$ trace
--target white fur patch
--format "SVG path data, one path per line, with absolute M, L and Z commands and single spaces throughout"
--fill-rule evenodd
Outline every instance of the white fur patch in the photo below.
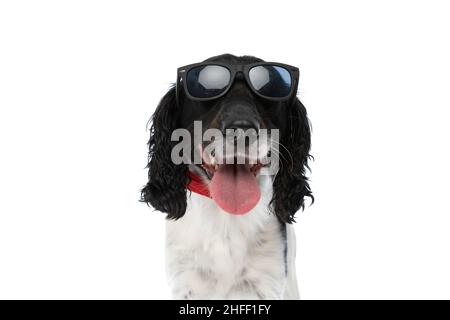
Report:
M 298 299 L 298 293 L 295 275 L 295 246 L 292 226 L 287 225 L 287 259 L 285 259 L 285 249 L 286 243 L 281 225 L 275 216 L 269 212 L 268 205 L 272 197 L 272 180 L 270 176 L 258 176 L 262 196 L 257 206 L 247 214 L 240 216 L 232 215 L 220 209 L 213 200 L 195 193 L 188 194 L 188 207 L 184 216 L 179 221 L 167 221 L 166 258 L 168 279 L 175 299 Z

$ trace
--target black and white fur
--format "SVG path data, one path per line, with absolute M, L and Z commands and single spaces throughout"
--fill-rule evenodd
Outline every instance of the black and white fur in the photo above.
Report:
M 284 102 L 267 101 L 254 95 L 242 79 L 236 78 L 235 83 L 226 95 L 214 101 L 199 102 L 190 100 L 181 93 L 177 104 L 174 87 L 163 97 L 152 118 L 151 134 L 149 144 L 148 182 L 142 191 L 142 201 L 167 214 L 166 262 L 169 282 L 174 298 L 181 299 L 299 299 L 295 269 L 295 237 L 292 225 L 295 213 L 304 206 L 305 196 L 313 199 L 305 174 L 308 164 L 310 145 L 310 127 L 305 108 L 297 98 Z M 275 176 L 259 175 L 258 180 L 262 196 L 257 206 L 245 215 L 235 216 L 222 211 L 213 200 L 185 189 L 189 179 L 187 173 L 190 169 L 208 179 L 200 166 L 180 164 L 176 166 L 171 160 L 171 150 L 175 142 L 171 142 L 171 132 L 178 128 L 192 129 L 192 121 L 199 120 L 211 127 L 219 127 L 222 122 L 243 118 L 260 122 L 265 129 L 278 128 L 280 132 L 280 169 Z M 238 57 L 230 55 L 222 55 L 206 60 L 242 64 L 263 61 L 250 56 Z

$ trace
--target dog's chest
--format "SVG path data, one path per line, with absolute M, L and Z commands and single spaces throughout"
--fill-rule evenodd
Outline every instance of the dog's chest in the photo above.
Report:
M 274 279 L 278 279 L 280 284 L 285 274 L 284 248 L 285 244 L 282 230 L 275 216 L 269 214 L 267 206 L 271 196 L 271 192 L 266 192 L 258 205 L 249 213 L 243 216 L 234 216 L 220 210 L 212 200 L 194 193 L 188 196 L 188 208 L 184 217 L 176 221 L 168 221 L 167 226 L 167 266 L 168 274 L 175 296 L 182 298 L 222 298 L 229 297 L 237 292 L 239 297 L 254 287 L 258 286 L 260 291 L 273 292 L 274 297 L 282 287 L 268 289 L 263 287 L 271 285 Z

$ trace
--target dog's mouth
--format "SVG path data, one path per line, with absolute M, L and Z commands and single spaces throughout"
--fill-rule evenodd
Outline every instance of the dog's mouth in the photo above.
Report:
M 260 200 L 261 194 L 257 179 L 258 174 L 263 166 L 260 162 L 253 164 L 249 163 L 241 164 L 221 164 L 207 163 L 203 162 L 201 167 L 210 180 L 209 185 L 210 195 L 217 205 L 225 211 L 231 214 L 240 215 L 247 213 L 253 209 Z
M 249 171 L 256 177 L 260 171 L 262 167 L 267 166 L 262 164 L 259 161 L 254 164 L 249 164 L 247 159 L 246 164 L 219 164 L 209 163 L 209 164 L 203 161 L 201 165 L 200 166 L 201 168 L 209 179 L 210 181 L 214 177 L 215 173 L 224 166 L 244 166 L 245 169 Z

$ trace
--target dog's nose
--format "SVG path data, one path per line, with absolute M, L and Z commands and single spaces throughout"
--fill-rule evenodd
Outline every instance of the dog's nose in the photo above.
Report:
M 255 120 L 245 119 L 235 119 L 237 120 L 227 121 L 222 121 L 220 125 L 222 133 L 225 134 L 227 129 L 235 130 L 237 129 L 241 129 L 245 131 L 249 129 L 253 129 L 257 132 L 259 132 L 260 126 L 259 122 Z

